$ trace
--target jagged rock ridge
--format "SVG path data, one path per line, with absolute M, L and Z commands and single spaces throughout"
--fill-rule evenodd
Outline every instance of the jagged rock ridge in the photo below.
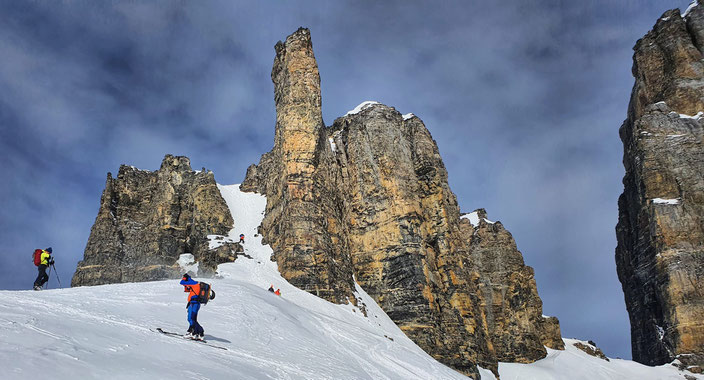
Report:
M 619 130 L 624 146 L 624 191 L 619 200 L 619 219 L 616 229 L 617 236 L 616 261 L 630 319 L 633 359 L 644 364 L 659 365 L 676 359 L 695 370 L 704 366 L 704 242 L 704 131 L 701 117 L 704 110 L 704 10 L 701 6 L 692 6 L 683 18 L 678 9 L 666 12 L 647 35 L 637 42 L 634 48 L 633 74 L 635 79 L 627 118 Z
M 353 293 L 355 279 L 412 340 L 437 359 L 465 373 L 477 376 L 477 363 L 496 372 L 497 360 L 529 362 L 545 357 L 544 343 L 557 349 L 562 347 L 557 320 L 543 317 L 531 268 L 525 266 L 512 238 L 500 225 L 471 227 L 461 225 L 459 206 L 447 182 L 447 174 L 436 144 L 422 121 L 416 117 L 404 117 L 393 108 L 379 104 L 369 104 L 336 120 L 331 127 L 324 127 L 321 114 L 320 80 L 309 31 L 302 28 L 277 45 L 272 78 L 274 83 L 277 118 L 274 149 L 263 156 L 259 164 L 250 166 L 241 189 L 267 194 L 267 206 L 261 232 L 270 244 L 282 275 L 295 285 L 334 302 L 356 302 Z
M 500 222 L 488 221 L 485 209 L 479 209 L 470 214 L 463 215 L 460 227 L 470 244 L 469 254 L 463 265 L 478 272 L 480 288 L 485 302 L 488 327 L 498 360 L 505 362 L 530 362 L 544 355 L 544 346 L 556 349 L 564 349 L 557 318 L 542 316 L 542 302 L 537 292 L 533 269 L 525 264 L 512 236 Z
M 124 282 L 145 281 L 179 277 L 181 271 L 176 263 L 182 253 L 192 253 L 199 264 L 199 275 L 212 273 L 219 262 L 233 261 L 233 255 L 239 248 L 236 243 L 227 243 L 214 250 L 208 250 L 208 235 L 225 234 L 232 228 L 233 221 L 228 208 L 218 189 L 211 171 L 194 172 L 187 157 L 166 155 L 159 170 L 153 172 L 122 165 L 119 170 L 117 178 L 108 173 L 99 211 L 92 229 L 84 254 L 84 259 L 80 262 L 72 280 L 72 286 L 93 285 Z

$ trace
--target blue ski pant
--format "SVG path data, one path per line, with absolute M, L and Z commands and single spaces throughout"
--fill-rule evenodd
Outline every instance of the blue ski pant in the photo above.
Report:
M 196 302 L 190 302 L 187 309 L 188 311 L 187 318 L 189 323 L 189 327 L 188 331 L 195 335 L 204 335 L 204 330 L 197 320 L 197 315 L 200 308 L 200 303 Z

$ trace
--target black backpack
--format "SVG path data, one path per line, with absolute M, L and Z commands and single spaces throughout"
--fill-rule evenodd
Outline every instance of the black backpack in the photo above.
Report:
M 198 295 L 198 299 L 199 303 L 203 304 L 207 304 L 208 301 L 214 299 L 215 297 L 215 293 L 211 288 L 210 284 L 203 282 L 199 282 L 200 286 L 200 290 Z

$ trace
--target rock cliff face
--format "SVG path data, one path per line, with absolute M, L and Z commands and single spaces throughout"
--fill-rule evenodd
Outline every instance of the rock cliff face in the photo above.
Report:
M 212 172 L 193 172 L 188 158 L 166 155 L 159 170 L 152 172 L 121 165 L 116 179 L 109 172 L 101 201 L 100 208 L 85 250 L 84 259 L 80 262 L 72 280 L 72 286 L 93 285 L 124 282 L 145 281 L 180 277 L 180 270 L 176 262 L 182 253 L 192 253 L 199 264 L 199 274 L 212 273 L 218 263 L 234 260 L 232 253 L 237 251 L 237 244 L 228 243 L 215 250 L 208 250 L 208 234 L 226 234 L 232 227 L 233 221 L 229 211 L 216 185 Z
M 283 276 L 297 286 L 334 302 L 358 302 L 353 295 L 355 279 L 412 340 L 437 359 L 465 373 L 478 376 L 476 364 L 496 370 L 498 358 L 529 363 L 546 355 L 543 344 L 561 347 L 558 320 L 542 318 L 542 304 L 537 294 L 532 269 L 525 266 L 512 238 L 503 228 L 477 231 L 462 225 L 457 201 L 448 184 L 446 171 L 435 142 L 420 119 L 411 115 L 403 116 L 393 108 L 375 103 L 364 104 L 325 128 L 321 114 L 320 80 L 308 30 L 300 29 L 277 46 L 272 78 L 274 82 L 277 118 L 274 148 L 248 170 L 242 189 L 267 194 L 266 214 L 260 231 L 274 250 L 274 258 Z
M 619 200 L 619 220 L 616 229 L 618 241 L 616 256 L 618 273 L 624 292 L 631 325 L 633 359 L 642 363 L 656 365 L 669 362 L 676 358 L 690 366 L 704 365 L 704 243 L 704 131 L 700 112 L 704 110 L 704 64 L 701 53 L 704 49 L 704 8 L 695 5 L 683 18 L 678 9 L 666 12 L 649 33 L 635 45 L 633 72 L 635 80 L 627 119 L 619 130 L 624 146 L 624 191 Z
M 348 227 L 348 245 L 357 281 L 411 339 L 427 352 L 449 365 L 468 373 L 475 373 L 474 363 L 479 363 L 488 368 L 497 367 L 492 345 L 489 337 L 477 281 L 478 274 L 463 267 L 461 260 L 467 248 L 459 232 L 459 210 L 456 200 L 447 183 L 447 175 L 436 145 L 422 122 L 416 117 L 405 119 L 393 108 L 373 103 L 357 113 L 337 119 L 329 131 L 335 147 L 334 157 L 343 179 L 338 192 L 346 195 L 343 225 Z
M 559 323 L 555 317 L 547 317 L 542 314 L 542 302 L 537 292 L 533 269 L 525 264 L 512 236 L 500 222 L 492 222 L 487 219 L 485 210 L 481 209 L 462 216 L 461 229 L 465 238 L 470 244 L 469 254 L 466 260 L 466 266 L 478 271 L 481 292 L 487 306 L 486 313 L 488 326 L 498 361 L 527 363 L 546 355 L 545 346 L 555 349 L 564 349 L 559 328 Z

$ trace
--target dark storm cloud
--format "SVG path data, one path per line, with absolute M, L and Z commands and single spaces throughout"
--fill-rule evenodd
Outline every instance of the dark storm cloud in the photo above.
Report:
M 154 171 L 166 153 L 188 155 L 195 169 L 204 166 L 214 171 L 219 183 L 241 182 L 246 168 L 273 146 L 274 108 L 270 72 L 274 54 L 273 45 L 300 26 L 310 27 L 322 80 L 324 118 L 327 124 L 365 100 L 376 100 L 421 117 L 437 141 L 449 172 L 450 182 L 464 213 L 483 206 L 512 232 L 527 264 L 533 266 L 546 314 L 559 316 L 564 336 L 593 339 L 611 356 L 630 357 L 627 317 L 613 258 L 618 196 L 622 189 L 621 147 L 617 130 L 625 116 L 631 85 L 631 47 L 667 8 L 687 5 L 686 0 L 676 4 L 638 1 L 546 2 L 290 2 L 108 2 L 2 2 L 0 14 L 0 198 L 0 240 L 5 248 L 0 258 L 0 289 L 27 289 L 36 272 L 28 259 L 33 248 L 53 245 L 63 284 L 67 284 L 81 255 L 97 210 L 106 172 L 115 172 L 123 163 Z

